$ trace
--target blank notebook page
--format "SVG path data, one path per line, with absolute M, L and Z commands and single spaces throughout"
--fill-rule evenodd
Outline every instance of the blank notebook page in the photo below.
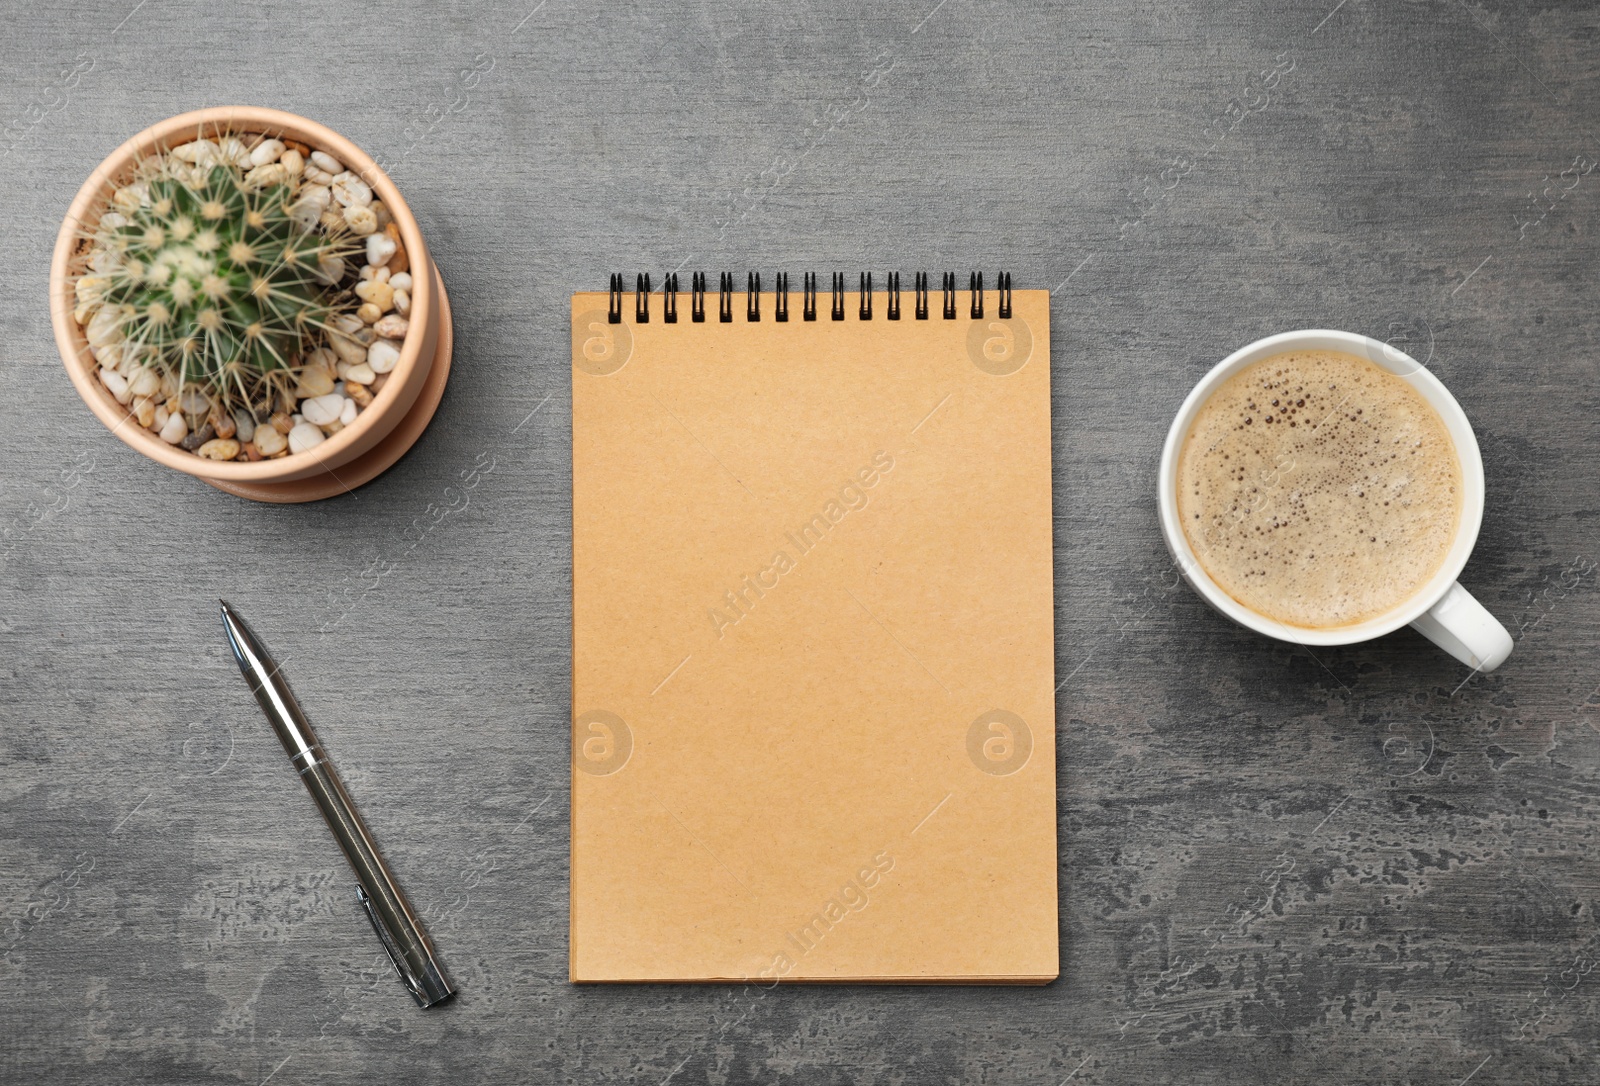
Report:
M 1005 320 L 992 290 L 974 319 L 968 292 L 956 292 L 957 318 L 943 319 L 937 291 L 929 319 L 915 320 L 908 293 L 899 321 L 886 320 L 887 294 L 878 293 L 865 320 L 856 293 L 845 294 L 845 320 L 832 320 L 826 291 L 816 321 L 803 321 L 797 292 L 786 323 L 775 322 L 771 293 L 752 322 L 745 293 L 732 294 L 732 322 L 721 322 L 713 293 L 706 321 L 664 322 L 659 294 L 642 324 L 631 292 L 613 325 L 605 292 L 573 296 L 573 733 L 570 972 L 573 981 L 823 981 L 1044 983 L 1058 976 L 1048 294 L 1018 290 Z

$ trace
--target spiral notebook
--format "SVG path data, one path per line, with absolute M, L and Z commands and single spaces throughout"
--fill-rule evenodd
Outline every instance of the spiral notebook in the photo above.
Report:
M 902 296 L 898 275 L 877 291 L 868 279 L 761 283 L 724 276 L 715 291 L 698 274 L 682 293 L 674 275 L 658 293 L 645 280 L 573 296 L 573 733 L 570 971 L 572 981 L 1044 983 L 1058 976 L 1048 294 L 945 277 L 937 290 L 920 274 Z

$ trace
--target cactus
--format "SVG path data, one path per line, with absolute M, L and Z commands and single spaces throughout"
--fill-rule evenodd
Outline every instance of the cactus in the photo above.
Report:
M 359 251 L 360 242 L 315 202 L 300 199 L 301 180 L 279 164 L 245 171 L 248 159 L 239 140 L 224 137 L 221 150 L 192 165 L 166 153 L 140 162 L 134 183 L 119 190 L 93 236 L 98 258 L 75 283 L 78 314 L 97 359 L 131 377 L 148 369 L 167 391 L 196 392 L 226 413 L 242 406 L 261 418 L 294 387 L 302 358 L 323 342 L 333 320 L 359 303 L 340 287 L 348 257 Z

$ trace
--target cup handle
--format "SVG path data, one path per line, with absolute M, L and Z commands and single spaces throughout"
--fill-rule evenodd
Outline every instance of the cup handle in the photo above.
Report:
M 1494 670 L 1509 656 L 1514 644 L 1508 630 L 1457 582 L 1452 584 L 1444 596 L 1431 608 L 1410 624 L 1414 629 L 1464 664 L 1478 671 L 1486 672 Z

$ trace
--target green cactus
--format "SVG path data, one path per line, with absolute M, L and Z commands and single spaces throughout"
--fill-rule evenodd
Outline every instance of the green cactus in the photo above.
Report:
M 353 310 L 357 302 L 338 290 L 349 257 L 359 251 L 360 242 L 341 227 L 323 229 L 317 204 L 297 203 L 301 180 L 279 170 L 262 179 L 231 163 L 193 167 L 159 161 L 143 164 L 144 191 L 137 207 L 124 200 L 98 232 L 98 242 L 113 254 L 109 267 L 84 274 L 77 282 L 78 304 L 98 305 L 99 339 L 123 342 L 138 363 L 169 379 L 166 386 L 198 391 L 226 410 L 240 405 L 260 413 L 294 385 L 301 357 L 321 343 L 334 317 Z

